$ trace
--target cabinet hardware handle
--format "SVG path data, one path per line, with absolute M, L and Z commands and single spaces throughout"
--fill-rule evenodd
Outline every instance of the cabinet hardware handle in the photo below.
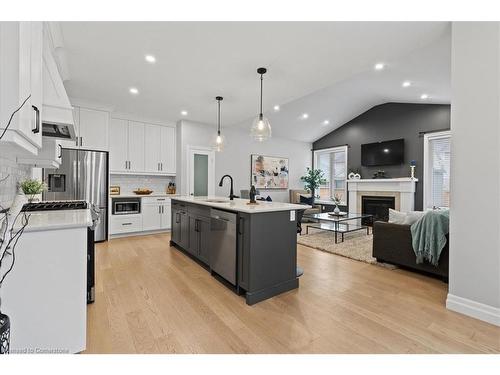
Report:
M 161 214 L 161 206 L 158 206 L 158 213 Z
M 58 157 L 60 160 L 62 157 L 62 146 L 61 144 L 57 145 L 59 146 L 59 152 L 60 150 Z
M 131 161 L 129 161 L 129 171 L 131 168 Z
M 133 224 L 131 223 L 122 223 L 122 226 L 131 225 Z
M 38 108 L 36 106 L 32 105 L 32 107 L 35 113 L 35 127 L 36 128 L 32 129 L 33 134 L 34 132 L 35 134 L 40 132 L 40 112 Z
M 161 161 L 160 166 L 160 170 L 163 171 L 163 164 Z
M 164 207 L 162 204 L 161 208 L 162 212 L 160 213 L 164 214 Z

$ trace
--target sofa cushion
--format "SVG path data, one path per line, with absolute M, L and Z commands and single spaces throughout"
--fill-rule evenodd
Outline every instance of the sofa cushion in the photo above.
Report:
M 406 212 L 406 217 L 404 221 L 404 224 L 408 225 L 412 225 L 425 215 L 426 212 L 422 211 L 411 211 L 407 213 Z

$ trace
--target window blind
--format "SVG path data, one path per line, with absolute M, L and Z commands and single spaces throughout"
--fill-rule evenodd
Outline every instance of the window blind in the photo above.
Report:
M 449 207 L 450 189 L 450 137 L 440 137 L 442 138 L 430 139 L 429 142 L 430 169 L 431 185 L 430 183 L 431 191 L 431 205 L 435 207 Z

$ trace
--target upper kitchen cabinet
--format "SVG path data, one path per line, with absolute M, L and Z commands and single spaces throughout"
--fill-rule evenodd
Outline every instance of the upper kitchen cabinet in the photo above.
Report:
M 175 175 L 175 128 L 171 127 L 126 120 L 124 119 L 111 119 L 109 130 L 110 173 L 129 173 L 145 175 Z
M 175 128 L 173 127 L 161 126 L 161 138 L 160 161 L 161 173 L 165 174 L 174 175 L 176 172 L 176 147 L 175 149 L 176 139 Z
M 1 22 L 0 27 L 0 83 L 0 132 L 4 131 L 13 112 L 25 102 L 21 109 L 13 117 L 11 123 L 3 138 L 0 142 L 1 146 L 14 156 L 21 155 L 36 155 L 42 146 L 41 116 L 42 106 L 42 59 L 43 37 L 43 22 Z
M 171 175 L 175 174 L 175 128 L 166 126 L 162 126 L 149 124 L 145 124 L 145 171 L 154 174 Z
M 77 146 L 84 149 L 87 149 L 103 151 L 108 151 L 109 147 L 108 143 L 109 121 L 109 113 L 105 111 L 90 109 L 81 107 L 75 107 L 75 122 L 77 125 Z
M 109 151 L 110 167 L 110 173 L 145 173 L 145 131 L 143 123 L 129 121 L 127 120 L 112 118 L 109 131 L 110 135 Z

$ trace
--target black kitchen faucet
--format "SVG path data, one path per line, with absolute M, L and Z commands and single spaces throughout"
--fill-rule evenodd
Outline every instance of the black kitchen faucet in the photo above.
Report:
M 238 196 L 234 195 L 233 184 L 233 178 L 229 175 L 227 174 L 223 176 L 222 177 L 219 183 L 219 187 L 221 187 L 223 186 L 223 182 L 226 177 L 228 177 L 230 180 L 230 193 L 229 197 L 231 201 L 232 200 L 235 198 L 238 198 Z

